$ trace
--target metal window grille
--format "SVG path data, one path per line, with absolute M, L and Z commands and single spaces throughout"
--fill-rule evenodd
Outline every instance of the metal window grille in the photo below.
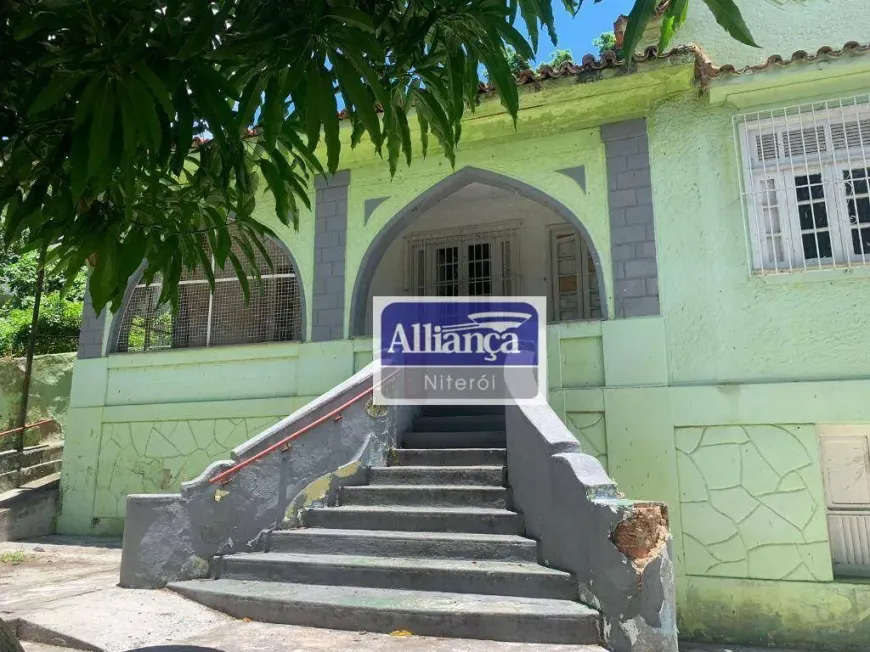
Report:
M 551 231 L 551 242 L 553 314 L 554 321 L 564 321 L 602 319 L 600 292 L 595 263 L 582 237 L 571 229 Z
M 870 95 L 860 95 L 737 115 L 734 119 L 734 134 L 743 173 L 741 183 L 749 260 L 753 273 L 767 274 L 863 265 L 870 262 Z
M 121 324 L 115 350 L 119 352 L 142 352 L 172 349 L 301 340 L 301 299 L 298 277 L 286 253 L 274 241 L 266 240 L 264 246 L 272 262 L 271 269 L 259 250 L 254 254 L 261 281 L 257 280 L 252 266 L 234 242 L 233 249 L 245 269 L 250 291 L 250 299 L 246 306 L 241 284 L 231 264 L 218 269 L 212 256 L 211 262 L 215 277 L 215 291 L 211 292 L 204 271 L 198 268 L 184 273 L 179 284 L 179 306 L 174 315 L 168 305 L 157 305 L 162 286 L 158 280 L 149 285 L 141 284 L 135 287 Z
M 404 287 L 405 293 L 416 296 L 512 296 L 521 289 L 520 278 L 516 271 L 519 259 L 518 240 L 518 226 L 508 223 L 494 226 L 474 227 L 458 230 L 446 230 L 410 236 L 405 239 L 406 273 Z

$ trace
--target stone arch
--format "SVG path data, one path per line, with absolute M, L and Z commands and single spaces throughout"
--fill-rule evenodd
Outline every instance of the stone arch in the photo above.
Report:
M 574 212 L 552 196 L 531 185 L 517 179 L 499 173 L 470 166 L 465 166 L 430 187 L 394 214 L 369 245 L 361 261 L 354 284 L 350 309 L 349 332 L 351 336 L 364 334 L 368 295 L 376 269 L 388 247 L 406 228 L 428 210 L 457 191 L 473 183 L 477 183 L 501 189 L 542 205 L 549 209 L 575 228 L 584 240 L 595 263 L 597 280 L 603 297 L 607 296 L 600 256 L 586 227 Z M 610 318 L 607 301 L 603 299 L 601 308 L 604 320 Z
M 117 312 L 112 314 L 108 340 L 106 344 L 106 354 L 117 353 L 118 340 L 124 317 L 128 309 L 136 286 L 140 283 L 146 267 L 145 260 L 130 277 L 127 285 L 121 306 Z M 305 341 L 307 337 L 307 322 L 305 289 L 301 269 L 291 249 L 278 237 L 265 236 L 270 240 L 286 255 L 297 276 L 297 289 L 299 300 L 300 322 L 300 341 Z

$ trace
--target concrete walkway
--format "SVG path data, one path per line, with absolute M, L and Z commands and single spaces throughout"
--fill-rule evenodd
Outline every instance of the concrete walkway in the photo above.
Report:
M 121 544 L 112 541 L 53 536 L 24 542 L 0 542 L 0 616 L 5 620 L 21 619 L 30 625 L 30 632 L 41 631 L 40 642 L 24 641 L 26 652 L 57 652 L 74 647 L 113 652 L 136 650 L 158 652 L 271 652 L 278 649 L 288 652 L 324 652 L 338 650 L 348 652 L 605 652 L 599 647 L 499 643 L 461 639 L 441 639 L 422 637 L 402 637 L 360 632 L 349 632 L 241 621 L 209 609 L 166 590 L 150 591 L 117 588 Z M 680 652 L 777 652 L 743 647 L 683 644 Z

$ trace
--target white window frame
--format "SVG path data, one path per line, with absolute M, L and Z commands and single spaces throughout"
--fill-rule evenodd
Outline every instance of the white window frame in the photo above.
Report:
M 469 296 L 470 279 L 468 272 L 469 262 L 468 247 L 480 244 L 490 244 L 490 270 L 491 296 L 521 296 L 521 288 L 519 242 L 519 222 L 511 221 L 460 229 L 446 229 L 414 234 L 406 237 L 405 248 L 406 259 L 404 284 L 405 294 L 413 296 L 437 296 L 437 250 L 456 246 L 458 255 L 457 296 Z M 423 254 L 423 279 L 421 284 L 419 261 Z
M 865 245 L 860 253 L 854 253 L 852 230 L 870 229 L 870 222 L 850 223 L 846 180 L 843 175 L 848 170 L 870 170 L 870 95 L 826 101 L 736 116 L 734 125 L 743 175 L 741 181 L 751 273 L 767 274 L 870 265 L 870 247 Z M 815 203 L 824 204 L 831 243 L 831 256 L 823 258 L 805 258 L 795 178 L 819 174 L 824 197 Z M 845 147 L 835 149 L 831 126 L 855 122 L 859 124 L 858 145 L 844 141 Z M 812 131 L 823 134 L 825 149 L 796 157 L 791 149 L 813 143 Z M 758 137 L 776 135 L 776 157 L 758 156 Z M 772 237 L 781 238 L 782 260 L 766 255 L 767 240 Z M 764 200 L 773 198 L 779 220 L 779 231 L 775 231 L 774 212 Z M 800 140 L 786 144 L 783 134 L 799 132 Z M 761 184 L 772 183 L 775 189 L 766 193 Z
M 591 290 L 589 280 L 590 276 L 595 276 L 597 271 L 591 258 L 591 254 L 585 239 L 574 229 L 570 227 L 550 227 L 548 235 L 550 267 L 549 288 L 551 311 L 550 317 L 553 322 L 594 320 L 602 317 L 592 317 Z M 575 255 L 577 259 L 575 270 L 577 278 L 576 291 L 580 316 L 574 319 L 567 319 L 561 313 L 559 281 L 557 241 L 559 237 L 572 236 L 575 242 Z M 601 288 L 599 287 L 599 304 L 597 308 L 601 311 Z

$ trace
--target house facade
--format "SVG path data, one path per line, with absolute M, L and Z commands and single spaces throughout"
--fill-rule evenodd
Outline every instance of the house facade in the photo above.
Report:
M 233 448 L 352 375 L 371 361 L 372 296 L 538 295 L 548 297 L 548 401 L 589 454 L 596 455 L 627 497 L 666 501 L 670 507 L 681 634 L 695 638 L 862 649 L 870 645 L 870 586 L 854 579 L 870 575 L 870 357 L 866 345 L 870 313 L 870 8 L 865 0 L 826 0 L 802 4 L 757 0 L 741 3 L 761 50 L 732 42 L 701 3 L 694 3 L 673 52 L 638 54 L 629 68 L 607 57 L 521 79 L 521 111 L 517 129 L 489 91 L 465 122 L 455 168 L 433 153 L 390 177 L 385 163 L 364 145 L 344 149 L 340 173 L 312 186 L 312 211 L 300 214 L 298 232 L 277 223 L 267 197 L 258 206 L 258 215 L 279 237 L 268 243 L 274 263 L 247 307 L 233 273 L 220 274 L 214 295 L 203 277 L 183 280 L 180 311 L 174 316 L 155 305 L 158 290 L 132 280 L 124 306 L 116 315 L 86 313 L 73 383 L 63 474 L 62 533 L 121 534 L 127 494 L 171 492 Z

